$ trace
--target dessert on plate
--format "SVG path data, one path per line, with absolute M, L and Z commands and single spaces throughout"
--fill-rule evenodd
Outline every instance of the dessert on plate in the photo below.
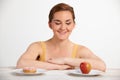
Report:
M 34 67 L 24 67 L 23 70 L 24 73 L 36 73 L 36 68 Z

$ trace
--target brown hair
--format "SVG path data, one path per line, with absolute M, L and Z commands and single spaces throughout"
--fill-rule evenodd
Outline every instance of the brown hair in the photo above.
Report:
M 56 5 L 50 10 L 49 17 L 49 22 L 51 22 L 55 13 L 61 11 L 70 11 L 72 15 L 74 23 L 75 21 L 74 22 L 75 16 L 73 8 L 69 5 L 64 3 L 60 3 Z

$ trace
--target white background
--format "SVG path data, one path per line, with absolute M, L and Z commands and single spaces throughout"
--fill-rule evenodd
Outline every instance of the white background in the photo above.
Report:
M 18 59 L 24 52 L 31 43 L 38 41 L 46 40 L 52 37 L 52 31 L 49 29 L 48 24 L 48 15 L 51 8 L 56 4 L 60 2 L 64 2 L 73 6 L 75 11 L 76 17 L 76 27 L 73 31 L 72 36 L 71 34 L 70 38 L 72 41 L 86 46 L 90 49 L 98 56 L 104 60 L 107 66 L 107 68 L 120 68 L 120 62 L 119 64 L 120 58 L 120 8 L 120 0 L 0 0 L 0 67 L 7 66 L 15 66 Z

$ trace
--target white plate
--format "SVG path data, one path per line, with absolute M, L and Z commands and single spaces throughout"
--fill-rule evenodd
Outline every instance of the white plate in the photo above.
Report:
M 23 69 L 16 69 L 14 72 L 18 74 L 31 75 L 35 75 L 44 73 L 46 70 L 42 69 L 37 69 L 35 73 L 25 73 L 24 74 Z
M 87 76 L 95 76 L 100 75 L 104 72 L 97 70 L 92 70 L 87 74 L 83 74 L 80 69 L 73 69 L 75 70 L 70 70 L 69 73 L 74 75 Z

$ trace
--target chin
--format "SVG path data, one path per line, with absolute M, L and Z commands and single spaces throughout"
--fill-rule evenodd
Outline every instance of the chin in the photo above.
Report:
M 68 39 L 69 36 L 67 35 L 57 35 L 56 37 L 60 40 L 62 41 Z
M 60 37 L 59 40 L 63 41 L 69 38 L 67 37 Z

